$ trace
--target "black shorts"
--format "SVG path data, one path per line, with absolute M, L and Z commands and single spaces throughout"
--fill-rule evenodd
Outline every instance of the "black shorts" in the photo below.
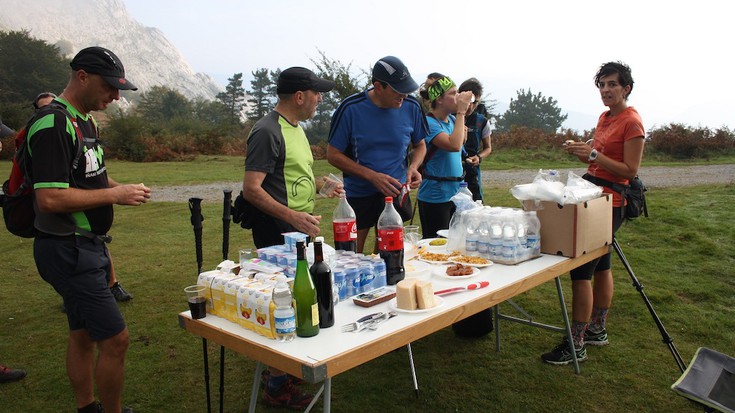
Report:
M 62 296 L 67 316 L 69 329 L 73 331 L 83 329 L 87 330 L 92 341 L 101 341 L 112 337 L 123 331 L 126 326 L 114 297 L 109 288 L 109 277 L 111 266 L 108 251 L 105 244 L 99 241 L 77 236 L 61 237 L 49 237 L 37 236 L 34 242 L 34 256 L 39 274 L 47 282 Z
M 571 280 L 591 280 L 595 272 L 609 270 L 611 267 L 611 252 L 604 255 L 570 271 Z M 613 216 L 613 236 L 622 224 L 623 220 L 621 214 L 621 207 L 614 207 L 612 212 Z
M 348 197 L 347 200 L 355 212 L 356 216 L 356 224 L 358 230 L 375 227 L 380 215 L 385 207 L 385 195 L 378 193 L 373 195 L 365 197 Z M 409 194 L 402 206 L 398 205 L 400 201 L 398 197 L 394 197 L 393 204 L 404 222 L 412 218 L 413 212 L 411 199 Z
M 252 233 L 254 245 L 258 248 L 262 248 L 277 245 L 281 245 L 285 242 L 282 233 L 297 231 L 295 228 L 286 222 L 276 218 L 261 211 L 253 207 Z

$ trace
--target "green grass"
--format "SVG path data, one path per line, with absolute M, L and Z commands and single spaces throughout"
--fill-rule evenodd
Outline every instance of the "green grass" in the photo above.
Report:
M 575 375 L 572 368 L 543 365 L 538 356 L 558 343 L 558 334 L 510 323 L 502 323 L 501 352 L 495 352 L 495 336 L 479 340 L 459 340 L 447 328 L 412 344 L 420 388 L 420 398 L 414 396 L 406 351 L 402 348 L 333 378 L 332 408 L 336 412 L 362 411 L 457 412 L 488 411 L 513 412 L 694 412 L 703 411 L 669 389 L 680 374 L 640 295 L 615 257 L 616 293 L 608 325 L 611 346 L 588 349 L 589 360 L 581 365 L 581 375 Z M 654 189 L 648 192 L 651 216 L 630 223 L 620 230 L 618 238 L 646 293 L 687 364 L 700 345 L 735 356 L 735 225 L 731 216 L 735 195 L 735 185 Z M 130 331 L 131 342 L 126 363 L 125 403 L 143 412 L 204 412 L 201 340 L 178 327 L 176 314 L 186 309 L 182 289 L 196 280 L 196 258 L 189 212 L 185 203 L 153 203 L 138 208 L 117 207 L 111 248 L 122 284 L 136 296 L 132 302 L 120 304 Z M 20 239 L 0 229 L 0 303 L 0 363 L 27 369 L 29 376 L 20 382 L 0 385 L 1 410 L 11 412 L 73 411 L 73 399 L 64 366 L 67 329 L 65 315 L 60 312 L 60 297 L 37 275 L 32 255 L 32 240 Z M 121 182 L 144 182 L 157 185 L 240 180 L 242 159 L 210 156 L 191 163 L 139 164 L 111 161 L 111 175 Z M 254 362 L 227 350 L 225 412 L 246 411 Z M 554 284 L 550 282 L 518 297 L 514 300 L 542 322 L 558 324 L 560 319 Z M 221 205 L 204 204 L 204 269 L 211 269 L 222 260 Z M 235 257 L 237 249 L 253 245 L 249 231 L 232 226 L 229 257 Z M 323 215 L 322 228 L 327 240 L 331 240 L 331 214 L 336 201 L 318 199 L 316 213 Z M 495 205 L 518 206 L 506 187 L 486 187 L 486 192 Z M 218 382 L 218 346 L 209 343 L 213 398 L 216 407 Z M 568 301 L 571 297 L 568 277 L 561 278 Z M 318 174 L 331 169 L 324 161 L 317 162 Z M 258 411 L 280 411 L 259 405 Z M 501 306 L 510 314 L 511 306 Z

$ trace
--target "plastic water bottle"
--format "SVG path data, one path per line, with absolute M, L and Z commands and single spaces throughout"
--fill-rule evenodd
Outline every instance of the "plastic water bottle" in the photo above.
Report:
M 503 222 L 502 233 L 502 258 L 507 261 L 515 261 L 517 258 L 517 228 L 511 217 L 509 217 Z
M 458 192 L 463 193 L 471 197 L 473 197 L 473 196 L 472 192 L 468 189 L 468 185 L 467 182 L 463 182 L 465 181 L 459 183 L 460 187 Z
M 525 248 L 527 247 L 527 225 L 525 215 L 522 211 L 518 210 L 514 215 L 514 220 L 516 225 L 518 242 L 520 247 Z
M 467 219 L 465 241 L 465 248 L 467 255 L 474 255 L 477 253 L 478 249 L 479 234 L 476 220 L 472 216 L 468 216 Z
M 277 282 L 273 290 L 272 299 L 275 305 L 274 315 L 276 335 L 278 341 L 283 342 L 287 342 L 293 340 L 295 336 L 296 326 L 295 312 L 292 306 L 292 296 L 291 291 L 286 281 L 286 275 L 278 275 Z
M 497 259 L 502 258 L 502 223 L 496 213 L 490 220 L 490 234 L 489 251 L 489 255 L 490 259 Z
M 526 211 L 525 215 L 527 223 L 527 247 L 530 251 L 532 257 L 540 254 L 540 230 L 541 226 L 536 211 Z
M 478 226 L 478 230 L 479 236 L 477 244 L 477 250 L 478 256 L 486 258 L 490 257 L 490 230 L 486 222 L 483 219 Z

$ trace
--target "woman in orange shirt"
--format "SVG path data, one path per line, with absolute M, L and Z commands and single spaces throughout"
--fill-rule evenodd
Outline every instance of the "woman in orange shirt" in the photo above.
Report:
M 585 178 L 597 184 L 595 177 L 625 185 L 636 176 L 642 159 L 645 133 L 640 115 L 627 101 L 634 84 L 630 68 L 622 62 L 608 62 L 601 66 L 594 78 L 604 105 L 610 108 L 599 117 L 593 140 L 586 142 L 570 142 L 565 145 L 565 150 L 589 165 Z M 571 271 L 572 287 L 572 334 L 577 361 L 584 361 L 587 357 L 585 344 L 599 346 L 608 344 L 606 321 L 613 294 L 613 280 L 611 268 L 611 253 Z M 562 343 L 551 351 L 542 355 L 543 361 L 553 364 L 567 364 L 573 361 L 568 342 L 564 339 Z M 605 186 L 604 192 L 613 194 L 613 236 L 622 223 L 622 209 L 625 203 L 620 194 Z

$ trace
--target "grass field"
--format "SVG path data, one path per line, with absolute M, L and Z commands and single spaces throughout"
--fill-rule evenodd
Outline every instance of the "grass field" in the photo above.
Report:
M 614 258 L 616 293 L 609 320 L 610 346 L 588 349 L 589 360 L 581 365 L 581 375 L 575 375 L 572 368 L 544 365 L 538 356 L 558 343 L 557 334 L 504 322 L 501 352 L 495 352 L 495 337 L 472 340 L 457 339 L 447 328 L 412 344 L 421 393 L 418 399 L 413 393 L 407 354 L 402 348 L 340 375 L 333 379 L 332 407 L 334 412 L 463 412 L 486 411 L 509 412 L 692 412 L 703 411 L 668 388 L 681 375 L 651 316 L 618 259 Z M 700 345 L 735 356 L 735 225 L 732 218 L 735 185 L 653 189 L 648 194 L 651 217 L 631 222 L 620 230 L 617 237 L 646 293 L 687 364 Z M 130 330 L 124 401 L 140 412 L 200 412 L 205 411 L 200 339 L 179 328 L 176 314 L 186 309 L 182 288 L 195 282 L 197 265 L 188 208 L 185 203 L 152 203 L 138 208 L 117 207 L 111 249 L 122 284 L 136 296 L 132 302 L 120 304 Z M 32 240 L 18 238 L 0 230 L 0 363 L 28 370 L 28 377 L 21 382 L 0 385 L 0 412 L 73 412 L 73 398 L 64 367 L 67 327 L 57 294 L 37 274 L 32 255 Z M 109 163 L 116 180 L 167 185 L 240 179 L 242 161 L 228 158 L 207 158 L 196 165 Z M 246 411 L 254 362 L 227 350 L 225 412 Z M 556 324 L 560 321 L 554 283 L 548 283 L 520 296 L 515 300 L 540 321 Z M 221 205 L 204 204 L 204 269 L 211 269 L 221 261 Z M 231 227 L 230 258 L 236 258 L 237 249 L 253 245 L 249 232 L 235 226 Z M 322 229 L 327 240 L 331 240 L 331 214 L 336 201 L 319 199 L 316 213 L 323 215 Z M 493 205 L 519 206 L 505 188 L 485 187 Z M 218 346 L 209 343 L 213 395 L 218 387 Z M 561 278 L 568 301 L 572 297 L 568 277 Z M 325 162 L 317 162 L 318 171 L 330 170 Z M 7 163 L 0 163 L 1 175 L 7 175 Z M 258 411 L 280 411 L 259 405 Z

